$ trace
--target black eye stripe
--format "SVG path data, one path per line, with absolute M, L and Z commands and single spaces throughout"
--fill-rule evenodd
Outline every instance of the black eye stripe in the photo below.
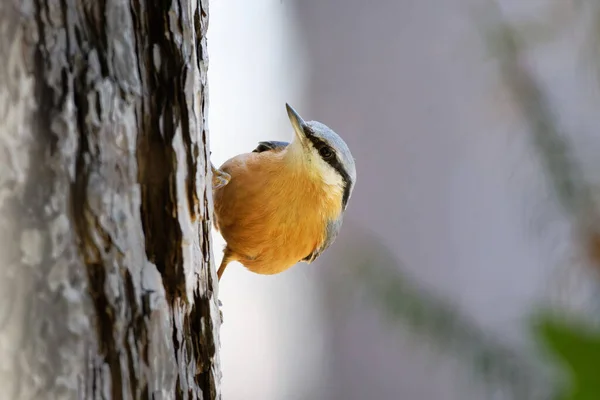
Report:
M 342 206 L 345 210 L 350 194 L 350 177 L 346 170 L 340 162 L 336 153 L 332 148 L 331 151 L 333 156 L 326 158 L 320 157 L 335 169 L 340 175 L 342 177 L 344 189 L 342 201 Z M 329 146 L 326 143 L 314 135 L 314 134 L 309 128 L 305 128 L 306 137 L 310 140 L 313 146 L 318 150 L 325 146 Z

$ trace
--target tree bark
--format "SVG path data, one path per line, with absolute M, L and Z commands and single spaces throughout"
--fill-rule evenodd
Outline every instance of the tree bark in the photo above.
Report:
M 212 200 L 209 183 L 208 136 L 205 126 L 206 108 L 208 0 L 24 0 L 0 1 L 0 194 L 0 399 L 219 399 L 219 313 L 210 235 Z

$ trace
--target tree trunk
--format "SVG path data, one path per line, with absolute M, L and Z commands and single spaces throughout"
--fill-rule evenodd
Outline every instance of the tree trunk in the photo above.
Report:
M 208 0 L 161 1 L 157 0 L 8 0 L 0 2 L 0 253 L 0 399 L 220 399 L 219 339 L 220 322 L 210 235 L 212 200 L 209 183 L 208 136 L 205 128 Z

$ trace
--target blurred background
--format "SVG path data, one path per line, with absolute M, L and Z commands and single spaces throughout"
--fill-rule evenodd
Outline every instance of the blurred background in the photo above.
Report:
M 600 163 L 600 81 L 600 4 L 592 0 L 377 0 L 211 0 L 209 30 L 209 127 L 213 162 L 218 165 L 234 155 L 252 150 L 259 140 L 291 140 L 293 133 L 285 112 L 285 102 L 292 104 L 305 119 L 325 122 L 346 140 L 356 160 L 358 179 L 339 238 L 316 263 L 298 265 L 277 276 L 253 275 L 238 264 L 230 264 L 219 289 L 225 319 L 221 330 L 224 399 L 231 400 L 390 400 L 551 399 L 563 377 L 532 333 L 532 316 L 544 309 L 567 311 L 593 325 L 597 324 L 598 308 L 596 217 Z M 215 232 L 215 259 L 221 261 L 222 238 Z

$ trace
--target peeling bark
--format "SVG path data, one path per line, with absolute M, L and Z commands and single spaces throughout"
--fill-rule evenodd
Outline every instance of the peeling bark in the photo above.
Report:
M 205 128 L 207 67 L 206 34 L 208 19 L 208 0 L 108 0 L 88 1 L 66 0 L 0 1 L 0 52 L 4 65 L 0 67 L 0 279 L 0 399 L 82 398 L 99 399 L 220 399 L 218 349 L 219 314 L 210 233 L 211 199 L 208 182 L 208 135 Z

